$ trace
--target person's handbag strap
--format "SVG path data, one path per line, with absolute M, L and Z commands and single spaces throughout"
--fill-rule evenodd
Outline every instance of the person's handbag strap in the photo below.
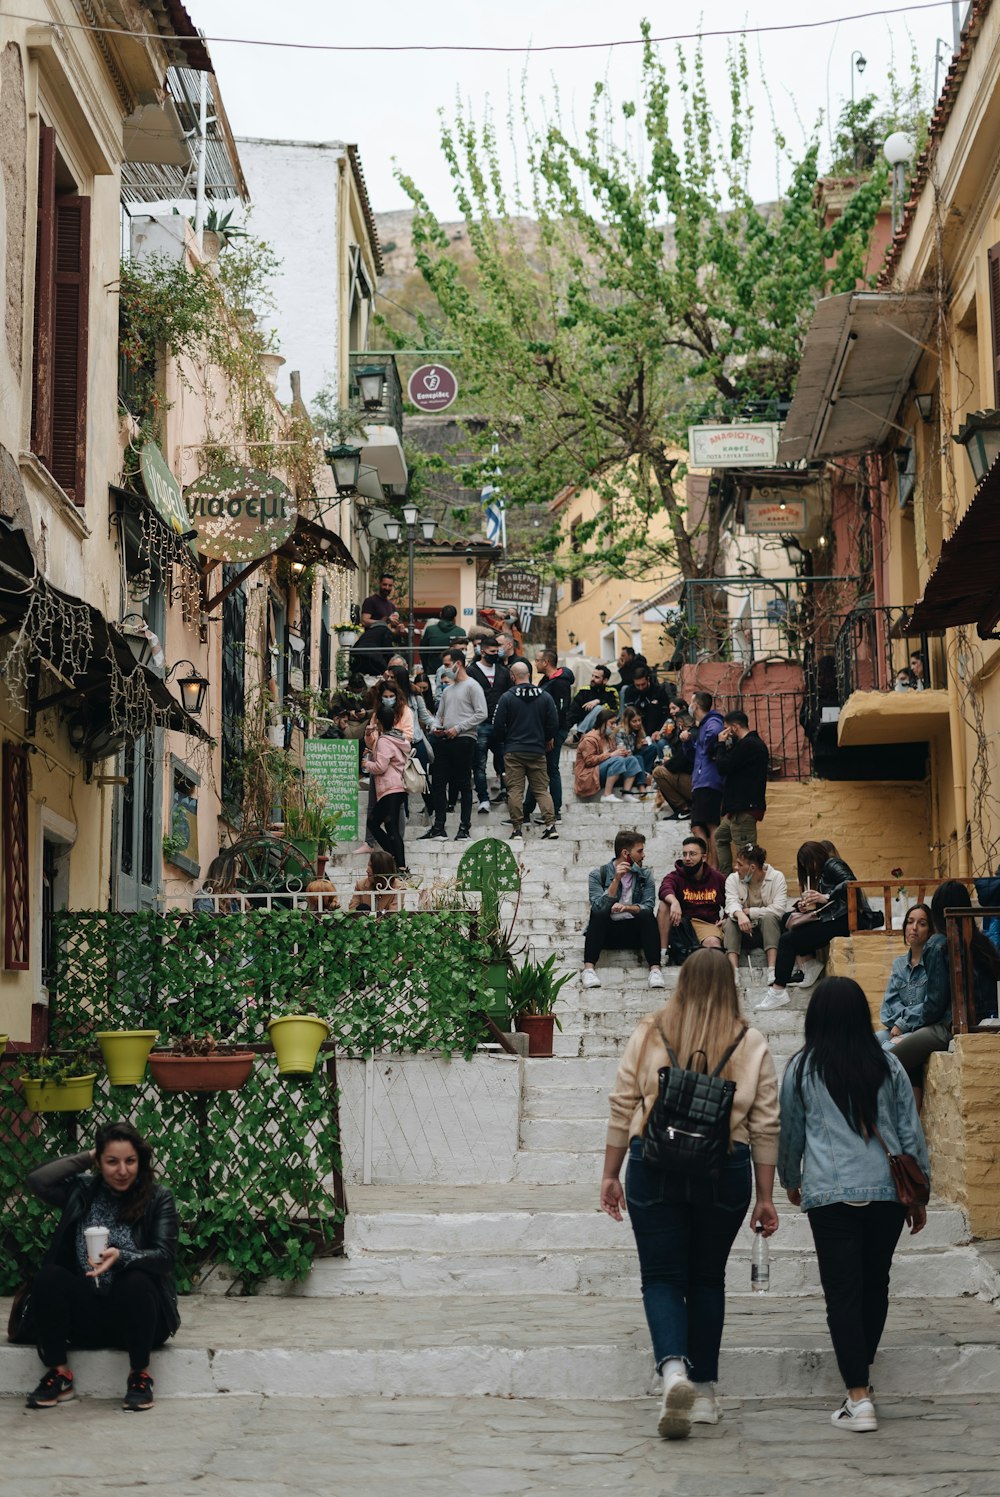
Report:
M 701 1054 L 705 1060 L 705 1069 L 704 1073 L 714 1078 L 719 1076 L 746 1035 L 749 1026 L 744 1025 L 735 1041 L 724 1052 L 717 1065 L 711 1072 L 707 1072 L 707 1057 L 702 1049 L 691 1053 L 686 1069 L 692 1069 L 692 1062 L 697 1054 Z M 657 1021 L 657 1026 L 672 1067 L 679 1070 L 683 1069 L 677 1056 L 668 1042 L 661 1025 Z

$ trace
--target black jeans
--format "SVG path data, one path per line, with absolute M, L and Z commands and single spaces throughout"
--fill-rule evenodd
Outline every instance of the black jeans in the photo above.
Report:
M 653 913 L 645 910 L 631 919 L 621 920 L 612 920 L 610 913 L 602 913 L 592 910 L 585 936 L 584 964 L 595 963 L 604 949 L 641 949 L 644 957 L 650 967 L 659 965 L 660 959 L 659 933 Z
M 109 1288 L 96 1288 L 98 1282 L 53 1263 L 40 1270 L 32 1285 L 32 1303 L 36 1321 L 38 1354 L 47 1368 L 67 1363 L 68 1345 L 84 1348 L 114 1347 L 128 1351 L 130 1368 L 139 1372 L 148 1366 L 152 1350 L 165 1342 L 168 1334 L 154 1280 L 139 1269 L 119 1271 Z
M 389 794 L 377 799 L 375 807 L 369 817 L 368 825 L 378 844 L 393 856 L 397 869 L 405 867 L 405 850 L 401 831 L 403 810 L 407 797 L 404 791 Z
M 847 1388 L 868 1387 L 871 1366 L 878 1348 L 887 1315 L 891 1260 L 905 1221 L 904 1208 L 896 1202 L 875 1201 L 861 1208 L 841 1203 L 810 1209 L 807 1214 L 815 1245 L 827 1312 L 827 1322 L 841 1375 Z
M 669 1176 L 647 1166 L 642 1159 L 642 1140 L 631 1140 L 624 1190 L 639 1257 L 643 1302 L 658 1371 L 665 1359 L 683 1357 L 688 1361 L 694 1382 L 706 1383 L 718 1380 L 718 1362 L 725 1315 L 725 1276 L 728 1257 L 750 1202 L 752 1169 L 749 1146 L 734 1144 L 718 1183 Z
M 795 956 L 810 954 L 829 943 L 833 937 L 846 937 L 849 933 L 847 914 L 837 919 L 810 921 L 790 929 L 784 930 L 779 938 L 775 963 L 775 983 L 781 987 L 786 986 L 795 964 Z
M 432 802 L 434 827 L 444 828 L 448 804 L 460 799 L 460 827 L 470 827 L 472 811 L 472 780 L 477 738 L 458 736 L 454 738 L 434 737 L 433 744 L 435 756 L 432 773 Z

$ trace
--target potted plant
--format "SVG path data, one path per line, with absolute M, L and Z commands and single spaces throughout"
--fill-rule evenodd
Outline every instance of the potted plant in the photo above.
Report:
M 47 1051 L 24 1057 L 20 1079 L 27 1106 L 36 1112 L 77 1111 L 89 1109 L 93 1104 L 93 1095 L 96 1072 L 88 1069 L 89 1063 L 84 1050 L 79 1049 L 54 1055 Z
M 294 845 L 311 865 L 315 868 L 320 850 L 329 848 L 335 837 L 336 828 L 340 819 L 340 813 L 330 811 L 319 783 L 309 776 L 303 776 L 290 787 L 283 812 L 285 838 Z
M 267 1025 L 267 1031 L 277 1058 L 279 1074 L 291 1077 L 309 1076 L 314 1072 L 320 1048 L 331 1032 L 329 1024 L 315 1013 L 306 1013 L 289 1003 L 272 1010 L 272 1016 Z
M 359 630 L 352 620 L 348 619 L 334 625 L 340 647 L 348 650 L 354 644 L 359 637 Z
M 151 1052 L 148 1065 L 154 1079 L 162 1090 L 174 1092 L 187 1091 L 200 1092 L 238 1090 L 247 1082 L 253 1068 L 254 1054 L 236 1045 L 221 1044 L 211 1033 L 199 1035 L 193 1034 L 184 1035 L 169 1049 Z
M 555 970 L 557 956 L 553 952 L 543 964 L 529 961 L 512 971 L 509 981 L 510 1005 L 515 1017 L 515 1029 L 529 1035 L 529 1056 L 552 1056 L 554 1028 L 561 1025 L 553 1010 L 561 989 L 573 978 L 573 972 L 557 976 Z
M 143 1080 L 150 1051 L 158 1036 L 158 1030 L 114 1030 L 97 1032 L 96 1037 L 100 1045 L 110 1084 L 114 1086 L 132 1086 L 140 1084 Z

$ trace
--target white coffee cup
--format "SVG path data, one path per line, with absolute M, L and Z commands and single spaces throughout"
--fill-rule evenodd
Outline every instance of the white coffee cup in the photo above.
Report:
M 84 1229 L 84 1236 L 88 1260 L 92 1265 L 96 1265 L 102 1254 L 108 1246 L 109 1238 L 109 1229 L 102 1227 L 93 1226 Z

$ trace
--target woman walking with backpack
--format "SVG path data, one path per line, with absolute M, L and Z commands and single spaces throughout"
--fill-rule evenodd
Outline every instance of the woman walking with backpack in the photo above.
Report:
M 723 951 L 703 949 L 689 956 L 680 971 L 676 989 L 664 1007 L 640 1021 L 624 1049 L 613 1091 L 600 1199 L 601 1209 L 618 1222 L 627 1206 L 639 1256 L 643 1302 L 663 1391 L 658 1431 L 667 1440 L 687 1437 L 692 1423 L 716 1424 L 720 1416 L 715 1391 L 725 1311 L 725 1274 L 728 1257 L 751 1200 L 752 1174 L 757 1184 L 750 1226 L 770 1237 L 779 1227 L 772 1197 L 779 1132 L 776 1072 L 763 1034 L 749 1027 L 741 1014 L 733 970 Z M 699 1090 L 724 1093 L 710 1143 L 705 1116 L 687 1116 L 683 1104 L 664 1117 L 668 1099 L 686 1091 L 686 1076 L 693 1069 L 718 1073 L 726 1088 L 699 1079 Z M 675 1158 L 671 1152 L 669 1120 L 682 1147 Z M 624 1190 L 618 1177 L 628 1157 Z M 659 1092 L 671 1086 L 661 1103 Z
M 875 1038 L 866 996 L 859 984 L 848 978 L 826 978 L 817 985 L 805 1016 L 805 1044 L 786 1067 L 782 1083 L 779 1175 L 791 1203 L 805 1209 L 814 1240 L 827 1311 L 827 1322 L 847 1397 L 831 1417 L 836 1427 L 860 1433 L 878 1429 L 869 1375 L 886 1321 L 891 1261 L 905 1221 L 915 1234 L 925 1225 L 929 1170 L 927 1151 L 911 1086 L 902 1064 Z M 924 1177 L 914 1199 L 903 1205 L 888 1155 L 911 1156 L 909 1164 Z

